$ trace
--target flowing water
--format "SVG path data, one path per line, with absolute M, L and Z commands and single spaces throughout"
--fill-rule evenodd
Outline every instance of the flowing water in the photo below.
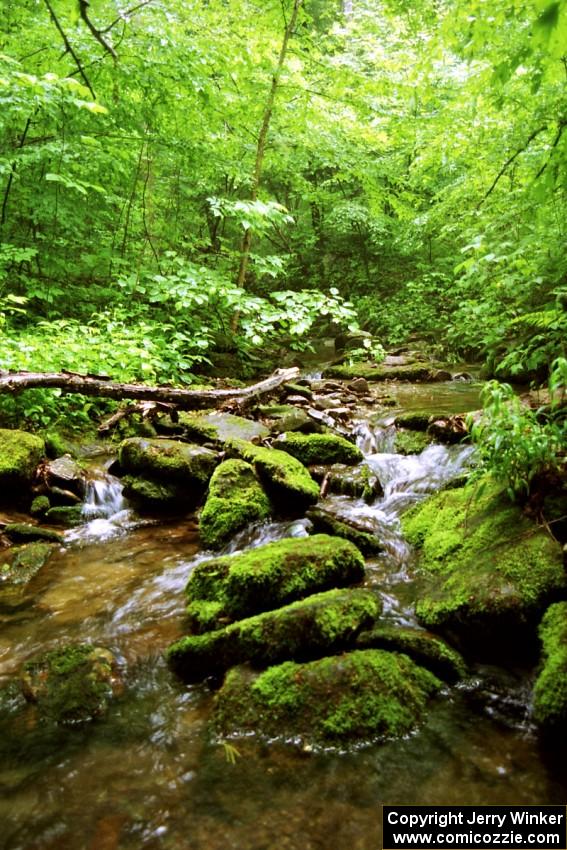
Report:
M 478 667 L 471 679 L 437 697 L 423 726 L 402 741 L 366 744 L 349 751 L 312 752 L 290 744 L 261 742 L 252 737 L 236 741 L 237 756 L 207 736 L 206 726 L 213 696 L 207 685 L 186 686 L 168 672 L 161 651 L 183 632 L 183 588 L 194 564 L 211 554 L 200 550 L 196 522 L 192 517 L 164 522 L 141 521 L 123 501 L 119 482 L 101 471 L 94 476 L 84 507 L 85 524 L 67 533 L 67 546 L 58 551 L 32 586 L 33 596 L 19 609 L 0 611 L 0 685 L 5 685 L 0 706 L 0 844 L 6 850 L 108 850 L 136 848 L 151 850 L 376 850 L 380 845 L 379 806 L 383 803 L 446 804 L 564 803 L 567 790 L 564 768 L 542 753 L 529 719 L 530 671 Z M 369 582 L 381 590 L 387 616 L 399 623 L 413 623 L 413 558 L 400 532 L 400 513 L 461 472 L 471 460 L 469 448 L 432 446 L 418 456 L 401 457 L 392 453 L 388 415 L 359 422 L 356 437 L 366 453 L 365 462 L 381 483 L 385 493 L 371 505 L 343 496 L 330 496 L 324 503 L 344 514 L 371 522 L 386 551 L 368 562 Z M 119 658 L 126 689 L 103 720 L 82 726 L 57 726 L 38 720 L 33 707 L 26 706 L 14 681 L 19 668 L 33 654 L 78 639 L 109 647 Z M 457 412 L 478 406 L 476 388 L 451 384 L 432 387 L 403 387 L 400 406 Z M 233 540 L 226 551 L 237 551 L 279 538 L 308 534 L 308 520 L 266 523 L 246 531 Z

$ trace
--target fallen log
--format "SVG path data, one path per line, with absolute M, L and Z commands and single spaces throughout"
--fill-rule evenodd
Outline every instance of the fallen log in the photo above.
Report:
M 58 373 L 40 372 L 0 372 L 0 393 L 16 394 L 31 388 L 49 388 L 60 389 L 67 393 L 79 393 L 84 395 L 116 399 L 132 399 L 162 402 L 176 405 L 180 409 L 189 410 L 204 409 L 218 406 L 226 402 L 246 402 L 269 393 L 298 376 L 299 368 L 277 369 L 271 376 L 255 384 L 239 389 L 200 390 L 182 389 L 166 386 L 151 387 L 146 385 L 115 382 L 104 376 L 83 375 L 64 371 Z

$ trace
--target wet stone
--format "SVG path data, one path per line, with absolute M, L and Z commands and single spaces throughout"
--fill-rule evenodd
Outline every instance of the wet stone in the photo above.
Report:
M 37 705 L 40 713 L 59 723 L 75 723 L 89 721 L 104 714 L 107 710 L 111 698 L 119 694 L 122 689 L 116 658 L 108 649 L 87 644 L 79 644 L 52 651 L 34 658 L 25 664 L 21 677 L 22 691 L 27 700 Z

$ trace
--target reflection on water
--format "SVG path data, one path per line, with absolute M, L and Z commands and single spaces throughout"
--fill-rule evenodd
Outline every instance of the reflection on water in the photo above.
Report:
M 7 850 L 228 850 L 376 850 L 380 845 L 379 807 L 381 803 L 448 804 L 501 804 L 564 803 L 567 791 L 565 776 L 549 766 L 526 719 L 530 680 L 525 673 L 479 668 L 470 681 L 439 696 L 422 728 L 402 741 L 366 745 L 349 752 L 310 752 L 276 743 L 266 744 L 251 738 L 237 741 L 239 755 L 233 765 L 221 744 L 207 739 L 206 724 L 214 696 L 206 684 L 187 687 L 170 674 L 161 656 L 164 648 L 184 631 L 183 589 L 194 564 L 212 554 L 200 550 L 196 522 L 192 517 L 159 524 L 143 522 L 124 506 L 112 480 L 92 495 L 95 517 L 67 535 L 67 549 L 58 551 L 33 583 L 33 604 L 0 617 L 0 683 L 9 684 L 29 656 L 68 641 L 85 640 L 108 646 L 118 656 L 125 682 L 125 695 L 113 704 L 106 719 L 82 728 L 58 727 L 38 719 L 32 707 L 25 704 L 16 686 L 0 692 L 0 847 Z M 412 559 L 400 532 L 399 513 L 460 472 L 470 458 L 470 448 L 430 446 L 420 456 L 399 457 L 377 442 L 368 446 L 366 462 L 381 481 L 385 494 L 372 505 L 342 496 L 331 496 L 324 503 L 341 514 L 370 521 L 385 544 L 386 553 L 368 562 L 369 582 L 381 589 L 386 615 L 401 623 L 413 623 Z M 308 534 L 308 521 L 257 524 L 234 539 L 226 551 L 238 551 L 276 539 Z M 457 385 L 461 405 L 465 387 Z

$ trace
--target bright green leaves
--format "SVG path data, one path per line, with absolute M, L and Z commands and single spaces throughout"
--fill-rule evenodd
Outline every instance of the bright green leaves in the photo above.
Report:
M 562 456 L 567 436 L 567 424 L 564 417 L 555 418 L 555 413 L 558 408 L 557 402 L 552 402 L 550 409 L 536 411 L 529 408 L 517 397 L 509 385 L 492 381 L 487 383 L 482 396 L 483 414 L 472 426 L 471 432 L 484 467 L 489 469 L 496 478 L 506 484 L 511 498 L 524 499 L 528 496 L 534 478 L 561 472 L 565 463 Z M 555 362 L 550 383 L 555 400 L 562 398 L 565 391 L 566 361 L 563 357 Z

